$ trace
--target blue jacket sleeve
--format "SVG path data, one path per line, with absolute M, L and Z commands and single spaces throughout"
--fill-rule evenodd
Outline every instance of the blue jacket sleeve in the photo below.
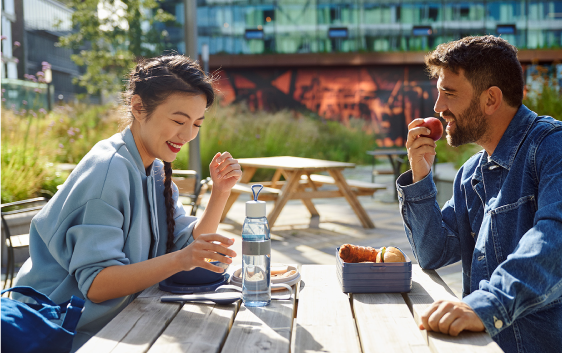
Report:
M 435 269 L 459 261 L 461 258 L 459 237 L 457 232 L 455 211 L 451 199 L 441 210 L 436 200 L 437 190 L 433 180 L 433 176 L 431 171 L 425 178 L 416 183 L 412 183 L 412 174 L 411 170 L 401 175 L 397 180 L 396 185 L 398 190 L 401 214 L 404 222 L 405 231 L 416 259 L 421 267 L 425 269 Z
M 68 272 L 76 278 L 79 290 L 86 297 L 91 284 L 99 272 L 105 268 L 111 266 L 129 264 L 129 260 L 123 250 L 125 240 L 122 228 L 123 220 L 123 214 L 117 209 L 100 199 L 91 199 L 84 205 L 76 210 L 64 220 L 59 229 L 66 229 L 66 235 L 53 236 L 49 242 L 48 247 L 58 263 L 65 267 Z M 64 223 L 69 223 L 67 227 Z M 76 222 L 79 218 L 80 222 Z

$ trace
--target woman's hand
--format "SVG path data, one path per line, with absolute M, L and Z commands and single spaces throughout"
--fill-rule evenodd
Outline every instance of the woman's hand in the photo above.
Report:
M 234 251 L 228 248 L 234 243 L 234 240 L 215 233 L 210 234 L 202 234 L 193 242 L 183 249 L 177 252 L 180 257 L 179 260 L 184 271 L 188 271 L 193 269 L 196 267 L 201 267 L 217 273 L 223 273 L 223 269 L 206 261 L 205 259 L 210 259 L 229 264 L 233 262 L 231 258 L 237 255 Z
M 234 159 L 228 151 L 223 153 L 217 153 L 214 157 L 209 167 L 212 181 L 213 181 L 213 190 L 219 192 L 229 192 L 236 183 L 241 177 L 242 173 L 241 168 L 236 159 Z
M 422 137 L 421 134 L 428 134 L 431 132 L 428 128 L 419 126 L 424 122 L 424 119 L 415 119 L 408 125 L 408 137 L 406 142 L 406 146 L 409 160 L 412 171 L 413 183 L 419 181 L 429 174 L 432 165 L 433 165 L 436 153 L 435 150 L 436 144 L 434 140 L 428 137 Z

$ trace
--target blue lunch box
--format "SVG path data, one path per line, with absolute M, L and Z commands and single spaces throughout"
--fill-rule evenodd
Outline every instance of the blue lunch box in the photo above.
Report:
M 373 263 L 369 262 L 361 263 L 347 263 L 341 260 L 339 253 L 339 247 L 336 250 L 336 271 L 338 279 L 344 293 L 393 293 L 410 292 L 412 284 L 412 264 L 410 259 L 402 250 L 398 248 L 404 255 L 406 262 L 390 263 Z

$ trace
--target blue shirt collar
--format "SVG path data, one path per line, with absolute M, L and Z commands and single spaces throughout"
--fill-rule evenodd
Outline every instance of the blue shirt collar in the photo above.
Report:
M 526 106 L 521 105 L 505 131 L 491 157 L 489 159 L 487 153 L 484 149 L 479 162 L 479 168 L 476 169 L 472 178 L 472 184 L 474 185 L 482 180 L 481 168 L 491 160 L 495 163 L 508 170 L 511 168 L 519 147 L 525 138 L 529 130 L 537 117 L 536 113 L 530 110 Z
M 507 128 L 494 151 L 490 159 L 502 167 L 509 170 L 513 162 L 521 144 L 525 138 L 532 125 L 537 117 L 536 113 L 530 110 L 522 104 L 513 118 Z M 483 158 L 487 158 L 487 153 L 484 153 Z

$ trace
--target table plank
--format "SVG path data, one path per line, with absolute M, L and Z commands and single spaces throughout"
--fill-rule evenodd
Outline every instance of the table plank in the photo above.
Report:
M 429 271 L 423 270 L 417 265 L 413 265 L 412 268 L 413 275 L 412 292 L 403 294 L 405 300 L 413 314 L 417 325 L 421 323 L 420 316 L 435 300 L 459 300 L 435 271 L 431 270 Z M 422 329 L 421 333 L 427 341 L 432 352 L 439 353 L 447 353 L 451 352 L 460 353 L 464 352 L 468 353 L 476 351 L 480 352 L 502 352 L 501 348 L 497 345 L 487 333 L 483 332 L 472 332 L 464 331 L 456 337 L 434 332 L 428 332 Z
M 136 299 L 132 302 L 97 334 L 83 345 L 78 352 L 83 353 L 90 352 L 94 353 L 107 352 L 117 353 L 118 352 L 126 352 L 130 353 L 139 352 L 146 352 L 152 344 L 160 335 L 164 330 L 168 324 L 176 315 L 180 309 L 181 304 L 175 303 L 161 303 L 159 297 L 143 297 Z
M 372 294 L 353 294 L 353 308 L 360 338 L 363 353 L 378 352 L 401 352 L 430 353 L 429 348 L 418 327 L 412 318 L 412 314 L 405 303 L 404 299 L 400 293 L 382 293 Z
M 148 353 L 166 352 L 170 353 L 181 352 L 205 353 L 219 352 L 228 334 L 238 307 L 237 303 L 226 305 L 198 304 L 192 303 L 186 303 L 150 349 Z
M 336 277 L 336 268 L 332 265 L 302 265 L 302 278 L 297 311 L 291 345 L 291 351 L 295 353 L 320 351 L 325 352 L 343 352 L 348 353 L 361 352 L 359 340 L 352 313 L 349 299 L 347 294 L 343 293 Z
M 295 301 L 294 297 L 290 300 L 272 300 L 270 305 L 263 307 L 246 307 L 242 305 L 235 319 L 230 332 L 222 350 L 225 353 L 265 352 L 272 353 L 276 352 L 288 353 L 290 345 L 291 331 Z

